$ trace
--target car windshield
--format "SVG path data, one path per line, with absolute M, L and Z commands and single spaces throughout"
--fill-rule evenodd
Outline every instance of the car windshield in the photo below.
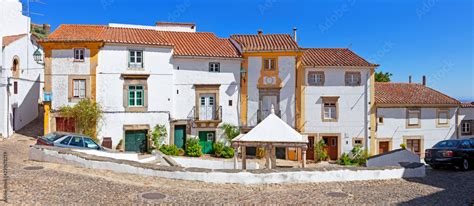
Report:
M 51 134 L 47 134 L 44 138 L 50 141 L 55 141 L 60 138 L 64 136 L 64 135 L 53 133 L 49 133 Z
M 86 148 L 94 149 L 98 149 L 99 147 L 93 140 L 88 138 L 84 137 L 84 143 Z
M 444 140 L 446 141 L 442 141 L 438 143 L 433 147 L 435 148 L 447 148 L 456 147 L 459 143 L 459 141 L 453 140 Z

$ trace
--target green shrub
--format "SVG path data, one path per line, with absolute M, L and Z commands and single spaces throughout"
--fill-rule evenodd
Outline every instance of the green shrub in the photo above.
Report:
M 214 150 L 216 157 L 227 158 L 232 158 L 234 156 L 234 152 L 233 148 L 226 146 L 221 142 L 218 142 L 213 144 Z
M 363 165 L 367 162 L 368 154 L 361 146 L 356 146 L 351 150 L 351 154 L 350 155 L 345 153 L 343 153 L 341 157 L 336 163 L 342 165 L 354 165 L 358 166 Z
M 157 124 L 153 129 L 148 135 L 148 136 L 153 142 L 154 147 L 156 148 L 160 148 L 164 143 L 165 139 L 167 136 L 167 130 L 165 125 Z
M 178 152 L 179 156 L 184 156 L 185 154 L 185 153 L 184 149 L 180 148 L 179 147 Z
M 226 137 L 229 142 L 233 142 L 231 141 L 240 134 L 240 132 L 239 127 L 233 125 L 228 123 L 223 123 L 220 128 L 224 130 L 225 137 Z
M 326 146 L 324 140 L 317 141 L 319 142 L 315 144 L 314 149 L 315 150 L 314 155 L 315 157 L 313 158 L 317 161 L 326 161 L 329 157 L 329 156 L 326 149 L 323 148 Z
M 186 143 L 185 154 L 187 156 L 194 157 L 198 157 L 202 156 L 202 148 L 200 144 L 198 139 L 190 138 L 192 139 L 188 139 Z
M 230 158 L 234 157 L 234 149 L 230 147 L 226 146 L 227 147 L 224 147 L 222 152 L 221 157 L 226 158 Z
M 179 150 L 176 145 L 162 145 L 159 150 L 163 153 L 167 155 L 176 156 L 180 155 L 179 154 Z
M 221 157 L 221 155 L 225 146 L 224 145 L 222 142 L 217 142 L 213 144 L 213 146 L 214 152 L 217 157 Z
M 402 149 L 406 149 L 406 144 L 402 143 L 401 145 L 400 143 L 400 148 Z

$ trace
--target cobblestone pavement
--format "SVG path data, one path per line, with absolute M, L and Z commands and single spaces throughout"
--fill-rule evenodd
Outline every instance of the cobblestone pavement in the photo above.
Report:
M 14 137 L 0 142 L 0 152 L 7 151 L 9 156 L 8 169 L 9 176 L 8 183 L 8 204 L 16 205 L 21 204 L 56 205 L 71 204 L 111 204 L 201 204 L 274 204 L 278 203 L 307 204 L 394 204 L 419 205 L 468 205 L 474 203 L 474 171 L 464 172 L 449 170 L 433 171 L 428 169 L 427 177 L 401 180 L 345 182 L 334 183 L 287 184 L 253 185 L 221 184 L 214 184 L 199 182 L 175 180 L 116 173 L 103 170 L 95 170 L 49 163 L 33 162 L 28 160 L 28 146 L 34 143 L 34 139 L 17 133 Z M 156 201 L 145 200 L 140 195 L 146 192 L 158 192 L 167 196 L 163 199 Z M 24 170 L 28 166 L 43 166 L 43 170 Z M 0 178 L 0 198 L 2 198 L 3 183 Z

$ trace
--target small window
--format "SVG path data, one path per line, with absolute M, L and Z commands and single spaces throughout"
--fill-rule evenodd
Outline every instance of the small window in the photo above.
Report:
M 361 76 L 360 72 L 346 72 L 345 77 L 345 82 L 346 86 L 360 86 L 361 84 Z
M 84 60 L 84 57 L 85 49 L 81 48 L 77 48 L 79 49 L 74 49 L 74 61 L 81 62 L 85 61 Z
M 233 105 L 233 101 L 231 100 L 229 100 L 229 106 L 232 106 Z
M 324 72 L 308 72 L 308 80 L 307 80 L 309 85 L 314 86 L 323 86 L 324 84 Z
M 86 96 L 86 80 L 82 79 L 77 79 L 73 80 L 73 97 L 76 98 L 85 98 Z
M 140 107 L 144 106 L 144 90 L 142 85 L 132 85 L 128 87 L 128 91 L 129 97 L 128 96 L 129 102 L 129 106 L 132 107 Z
M 129 67 L 136 68 L 142 68 L 143 66 L 143 51 L 139 50 L 130 50 L 129 53 Z
M 214 141 L 214 133 L 207 133 L 207 141 L 211 141 L 210 142 Z
M 220 72 L 220 63 L 216 62 L 213 62 L 209 63 L 209 72 Z
M 419 155 L 420 155 L 421 145 L 421 140 L 419 139 L 407 139 L 406 141 L 406 145 L 408 150 Z
M 264 58 L 263 61 L 264 70 L 268 70 L 272 71 L 276 69 L 276 59 L 274 58 Z
M 69 136 L 67 137 L 60 142 L 60 144 L 67 145 L 69 145 L 70 139 L 71 141 L 71 136 Z
M 376 119 L 378 120 L 378 124 L 383 124 L 384 122 L 384 117 L 382 116 L 380 116 Z
M 444 110 L 438 110 L 438 125 L 441 126 L 445 126 L 449 124 L 449 110 L 448 110 L 442 109 Z
M 353 146 L 361 146 L 362 148 L 363 144 L 363 139 L 361 138 L 355 138 L 353 142 Z
M 73 137 L 70 143 L 69 144 L 70 146 L 83 147 L 84 147 L 83 138 L 81 137 Z
M 419 127 L 420 125 L 421 112 L 420 109 L 408 109 L 407 122 L 408 127 Z
M 13 85 L 14 94 L 18 94 L 18 83 L 16 80 Z
M 471 122 L 465 121 L 464 120 L 461 124 L 461 133 L 464 135 L 469 135 L 473 134 L 471 132 Z
M 336 110 L 336 103 L 324 103 L 324 119 L 327 120 L 335 120 L 337 119 Z

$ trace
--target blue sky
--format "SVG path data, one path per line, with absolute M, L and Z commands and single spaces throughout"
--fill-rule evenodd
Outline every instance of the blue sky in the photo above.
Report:
M 391 81 L 400 82 L 408 82 L 408 76 L 412 75 L 414 81 L 421 82 L 422 75 L 428 76 L 428 85 L 453 97 L 464 100 L 474 101 L 474 31 L 474 4 L 472 0 L 309 0 L 300 1 L 280 0 L 248 0 L 234 1 L 212 0 L 203 1 L 183 0 L 136 0 L 132 1 L 118 0 L 83 0 L 79 1 L 63 0 L 39 0 L 47 4 L 31 3 L 31 12 L 40 13 L 44 16 L 31 14 L 33 22 L 51 24 L 53 29 L 62 23 L 75 24 L 95 24 L 122 23 L 152 25 L 157 21 L 195 22 L 198 30 L 214 32 L 221 37 L 228 37 L 232 34 L 254 34 L 259 29 L 263 29 L 264 33 L 291 33 L 293 27 L 297 26 L 300 47 L 349 47 L 364 58 L 381 65 L 378 70 L 394 73 Z

